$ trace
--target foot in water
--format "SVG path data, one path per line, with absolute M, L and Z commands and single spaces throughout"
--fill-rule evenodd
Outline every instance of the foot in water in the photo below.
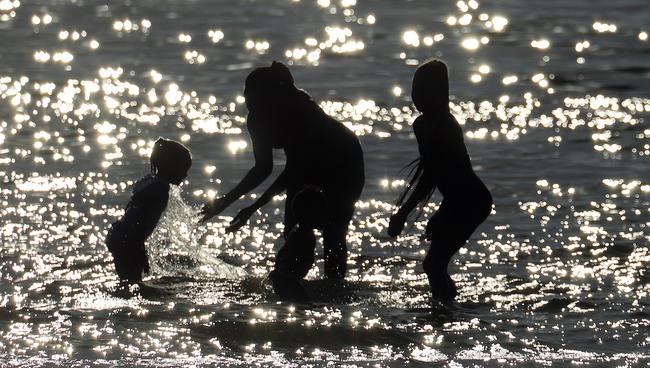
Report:
M 274 270 L 270 273 L 269 278 L 271 281 L 275 294 L 283 300 L 302 303 L 308 303 L 310 300 L 299 279 L 293 276 L 280 273 Z
M 442 271 L 431 272 L 427 273 L 427 275 L 433 299 L 438 300 L 444 303 L 450 302 L 454 300 L 458 293 L 455 285 L 453 281 L 447 272 L 440 270 Z

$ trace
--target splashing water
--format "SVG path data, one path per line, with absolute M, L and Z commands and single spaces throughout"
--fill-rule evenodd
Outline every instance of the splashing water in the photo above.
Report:
M 150 262 L 151 274 L 158 276 L 182 276 L 194 278 L 200 277 L 239 278 L 247 274 L 242 268 L 228 264 L 216 258 L 208 249 L 204 249 L 199 241 L 202 230 L 196 223 L 197 211 L 182 200 L 180 193 L 180 188 L 176 186 L 171 186 L 168 205 L 160 220 L 156 229 L 147 241 L 147 249 Z
M 0 366 L 10 366 L 304 366 L 529 366 L 647 366 L 650 361 L 650 183 L 647 167 L 650 156 L 650 117 L 647 0 L 595 1 L 440 1 L 305 1 L 32 1 L 0 0 L 0 22 L 6 42 L 0 63 Z M 316 302 L 310 306 L 279 303 L 265 279 L 281 246 L 285 198 L 276 198 L 250 218 L 249 225 L 232 235 L 224 230 L 239 205 L 248 205 L 267 188 L 263 184 L 208 224 L 196 228 L 193 212 L 174 190 L 166 214 L 148 245 L 154 274 L 140 289 L 114 292 L 117 277 L 103 238 L 109 225 L 121 216 L 133 181 L 145 172 L 156 136 L 182 141 L 192 151 L 194 163 L 182 198 L 196 207 L 236 186 L 253 164 L 254 153 L 245 124 L 247 111 L 241 87 L 250 71 L 275 59 L 289 64 L 298 86 L 309 91 L 324 110 L 359 135 L 366 159 L 366 186 L 348 233 L 349 268 L 344 284 L 322 280 L 322 247 L 318 244 L 315 263 L 304 285 Z M 416 116 L 408 91 L 416 64 L 434 56 L 450 62 L 451 111 L 463 126 L 474 169 L 492 191 L 496 209 L 449 265 L 461 292 L 455 306 L 430 306 L 429 287 L 421 266 L 428 245 L 418 239 L 440 199 L 437 195 L 397 242 L 384 236 L 394 201 L 406 183 L 397 172 L 418 153 L 410 124 Z M 246 277 L 223 279 L 244 272 L 230 264 L 245 267 Z M 280 153 L 275 168 L 285 163 Z

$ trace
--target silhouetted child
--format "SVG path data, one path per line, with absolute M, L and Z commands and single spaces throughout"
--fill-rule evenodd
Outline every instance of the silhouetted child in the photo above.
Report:
M 413 175 L 406 189 L 398 201 L 399 210 L 391 217 L 388 230 L 389 235 L 395 237 L 402 231 L 408 216 L 420 202 L 428 200 L 437 187 L 443 198 L 440 207 L 427 224 L 425 235 L 426 239 L 431 241 L 431 247 L 423 263 L 424 270 L 428 277 L 433 297 L 442 300 L 452 300 L 457 294 L 457 290 L 447 271 L 451 258 L 466 242 L 474 231 L 490 214 L 492 206 L 492 198 L 489 191 L 473 171 L 464 141 L 462 129 L 449 111 L 449 84 L 446 64 L 438 60 L 431 60 L 419 66 L 414 76 L 412 88 L 412 99 L 417 109 L 422 113 L 412 125 L 417 139 L 420 156 L 414 163 Z
M 113 257 L 116 271 L 121 281 L 137 282 L 141 281 L 143 273 L 149 273 L 149 264 L 145 246 L 146 239 L 151 235 L 168 203 L 170 184 L 179 185 L 186 177 L 192 162 L 189 150 L 180 143 L 170 140 L 159 138 L 155 143 L 150 157 L 151 173 L 142 178 L 134 184 L 130 201 L 127 205 L 123 217 L 112 224 L 107 236 L 106 244 Z
M 297 221 L 297 225 L 290 231 L 282 248 L 278 251 L 275 261 L 275 267 L 269 276 L 276 294 L 284 299 L 303 302 L 308 301 L 308 296 L 300 282 L 307 274 L 315 259 L 314 254 L 316 243 L 316 238 L 314 234 L 314 229 L 323 229 L 326 221 L 326 201 L 322 190 L 318 187 L 306 186 L 295 195 L 291 204 L 291 210 Z

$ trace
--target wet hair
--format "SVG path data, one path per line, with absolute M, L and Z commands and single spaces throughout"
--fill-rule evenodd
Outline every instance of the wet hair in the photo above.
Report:
M 408 194 L 416 187 L 424 172 L 424 168 L 423 166 L 421 157 L 418 157 L 405 166 L 400 172 L 401 173 L 408 170 L 408 174 L 406 176 L 408 182 L 404 190 L 396 202 L 396 206 L 401 207 L 405 200 Z M 424 202 L 428 202 L 432 196 L 435 190 L 435 186 L 427 195 Z M 420 209 L 416 218 L 414 222 L 418 220 L 422 214 L 422 209 Z
M 431 111 L 447 110 L 449 105 L 449 87 L 448 70 L 446 65 L 442 60 L 436 59 L 429 59 L 419 66 L 416 71 L 413 78 L 412 95 L 412 99 L 417 109 L 422 112 Z M 421 157 L 418 157 L 404 167 L 401 171 L 403 172 L 408 170 L 407 178 L 408 183 L 396 203 L 397 206 L 401 206 L 409 193 L 416 187 L 424 172 L 424 169 Z M 429 201 L 435 190 L 434 187 L 427 195 L 425 202 Z M 422 214 L 421 208 L 414 223 Z
M 185 174 L 187 170 L 191 167 L 192 163 L 191 153 L 185 146 L 178 142 L 160 137 L 156 140 L 150 157 L 150 161 L 152 173 L 172 179 L 176 179 Z
M 418 110 L 422 112 L 427 111 L 433 111 L 448 108 L 449 100 L 449 82 L 447 65 L 443 61 L 436 59 L 429 59 L 419 66 L 414 74 L 412 86 L 412 100 Z
M 291 205 L 291 209 L 299 224 L 309 228 L 321 228 L 325 225 L 326 211 L 326 198 L 321 188 L 314 186 L 306 186 L 294 196 Z
M 265 104 L 274 104 L 280 96 L 280 98 L 297 91 L 295 86 L 293 77 L 287 66 L 282 63 L 274 60 L 271 65 L 267 67 L 260 67 L 253 70 L 246 79 L 244 94 L 246 98 L 254 97 L 263 99 Z

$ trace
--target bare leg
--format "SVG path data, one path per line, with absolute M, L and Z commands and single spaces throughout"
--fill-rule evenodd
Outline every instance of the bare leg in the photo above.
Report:
M 324 186 L 326 198 L 328 202 L 328 214 L 329 222 L 323 230 L 324 264 L 324 273 L 326 278 L 337 279 L 344 279 L 346 275 L 348 254 L 347 245 L 347 232 L 355 211 L 355 205 L 361 195 L 365 182 L 365 176 L 363 154 L 361 147 L 356 137 L 350 132 L 352 138 L 346 152 L 338 152 L 341 154 L 336 172 L 332 172 L 329 184 Z
M 306 292 L 299 281 L 304 278 L 314 263 L 314 253 L 316 241 L 313 230 L 297 227 L 289 235 L 285 244 L 278 252 L 275 262 L 275 268 L 269 276 L 273 284 L 274 290 L 277 295 L 284 299 L 301 302 L 308 302 L 308 297 Z
M 285 202 L 284 220 L 283 225 L 284 223 L 284 228 L 283 235 L 285 239 L 288 239 L 289 235 L 298 222 L 293 212 L 292 207 L 293 200 L 298 191 L 298 190 L 290 188 L 286 192 L 287 196 Z
M 315 261 L 314 253 L 316 240 L 312 229 L 304 229 L 299 227 L 292 231 L 283 247 L 278 251 L 275 262 L 275 270 L 279 272 L 291 275 L 297 279 L 301 279 L 305 277 Z
M 107 247 L 113 256 L 113 261 L 117 275 L 121 281 L 136 282 L 141 281 L 143 272 L 149 273 L 149 263 L 144 244 L 134 244 L 126 242 L 122 233 L 113 233 L 109 231 L 106 242 Z
M 454 253 L 451 249 L 459 249 L 460 247 L 449 241 L 445 241 L 442 237 L 436 237 L 432 242 L 431 247 L 424 260 L 423 267 L 429 281 L 433 298 L 445 301 L 453 300 L 457 295 L 457 289 L 453 281 L 448 273 L 448 265 Z
M 348 229 L 354 210 L 354 201 L 352 207 L 342 211 L 337 211 L 339 215 L 334 215 L 330 223 L 323 231 L 324 261 L 324 272 L 326 278 L 337 279 L 344 279 L 347 271 L 347 243 L 346 238 Z
M 469 209 L 465 212 L 463 207 L 455 203 L 443 201 L 439 209 L 427 224 L 427 231 L 428 237 L 431 241 L 431 247 L 423 263 L 423 267 L 428 277 L 433 297 L 445 301 L 453 300 L 457 295 L 457 288 L 448 273 L 448 266 L 452 258 L 467 241 L 475 230 L 486 218 L 491 207 L 491 199 L 488 207 L 487 201 L 483 208 L 464 207 Z

